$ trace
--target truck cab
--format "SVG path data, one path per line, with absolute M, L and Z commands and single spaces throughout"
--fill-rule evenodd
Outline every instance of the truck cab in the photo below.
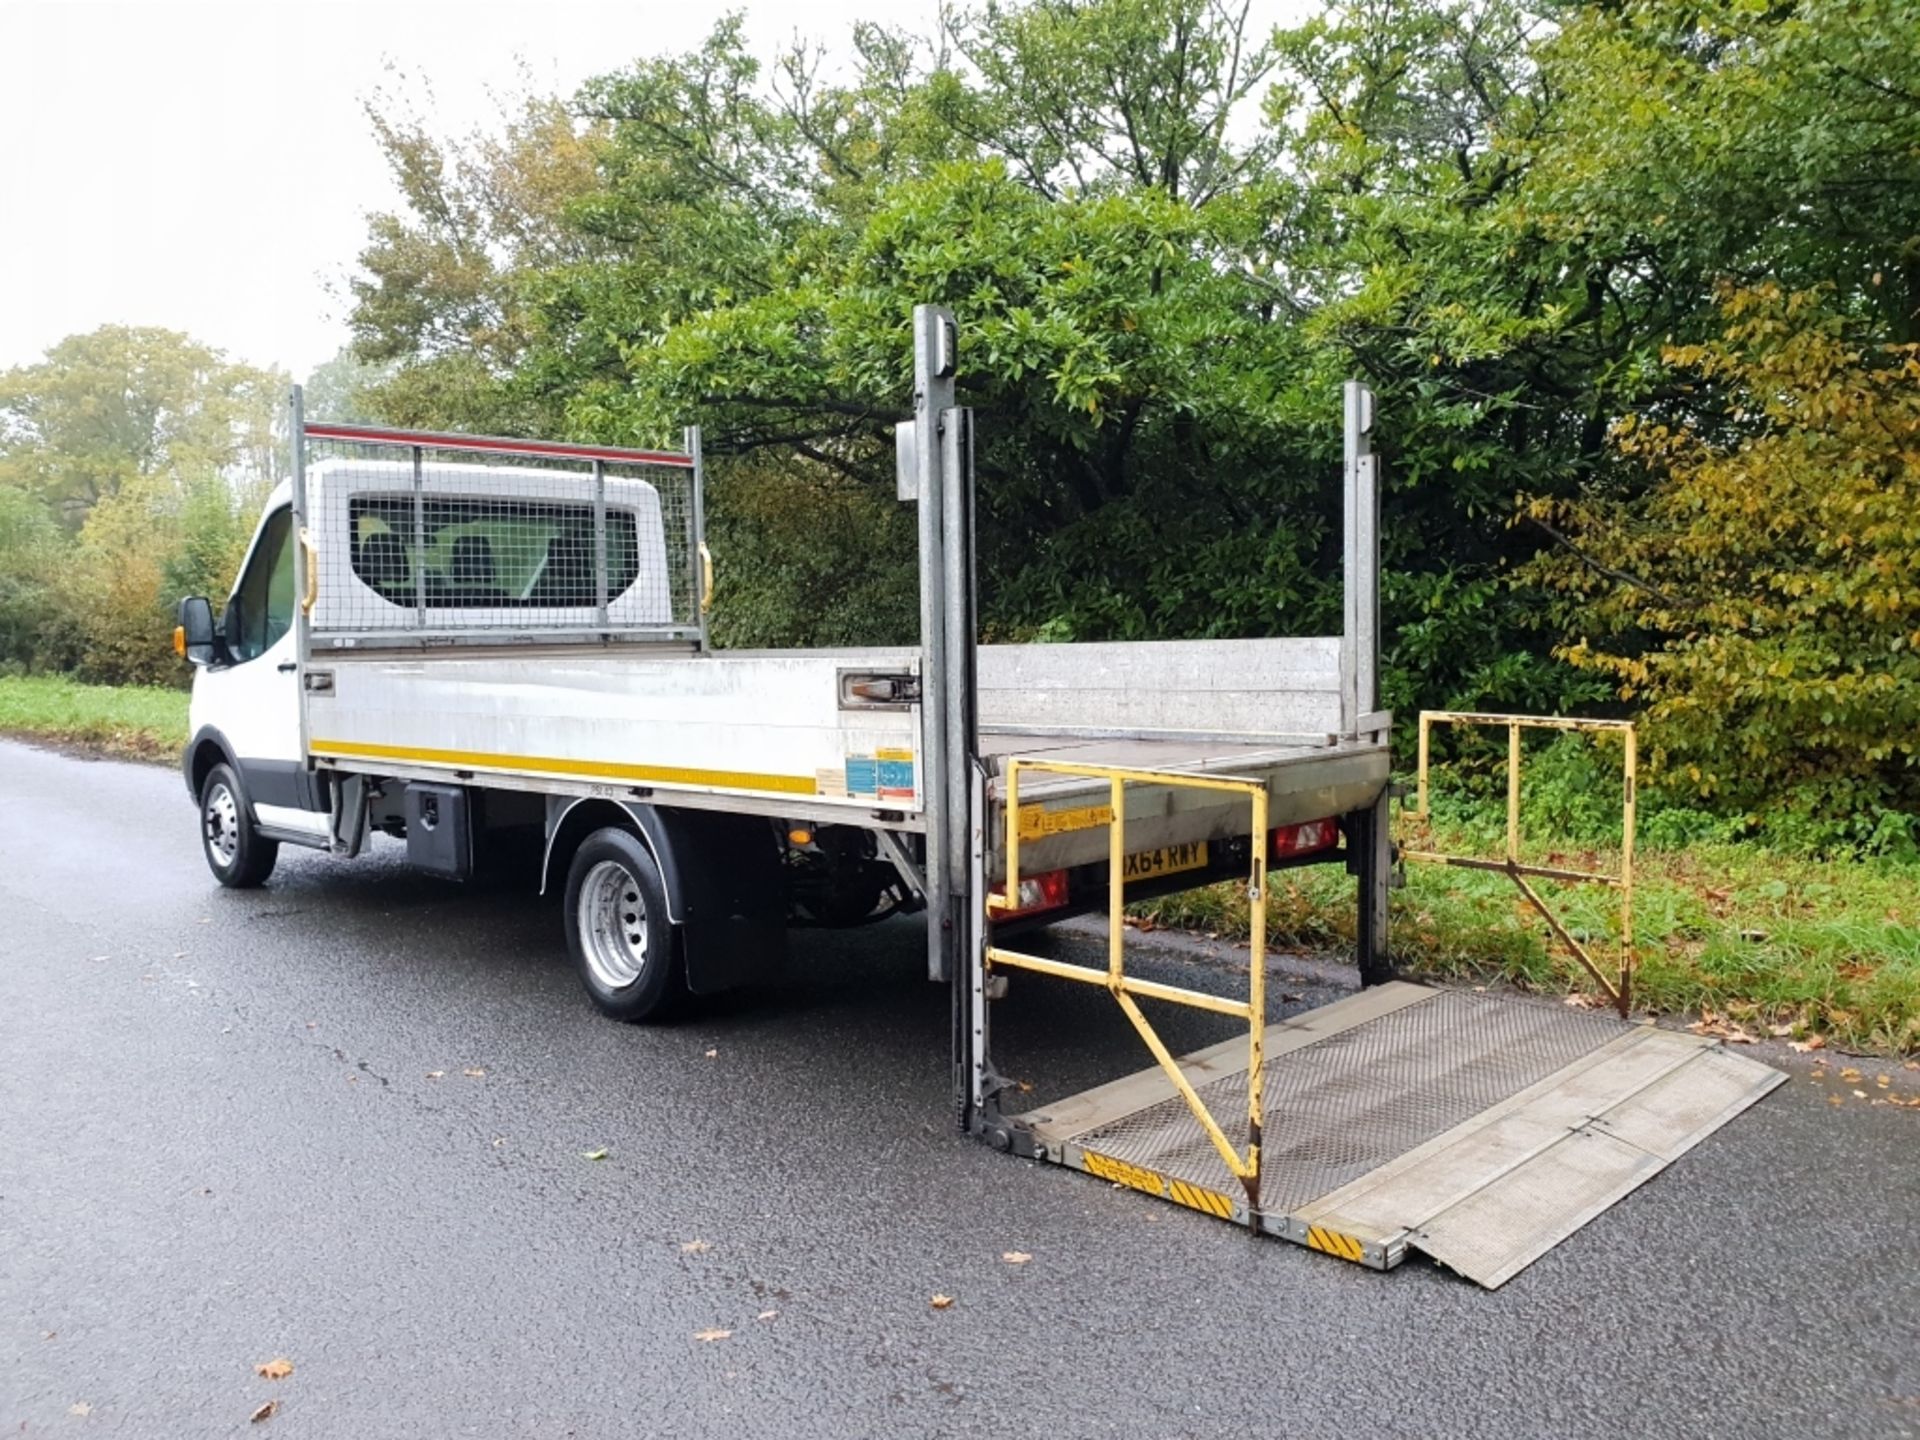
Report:
M 183 601 L 181 647 L 196 663 L 183 768 L 190 792 L 202 806 L 202 836 L 209 864 L 224 884 L 251 885 L 267 878 L 281 843 L 327 848 L 330 843 L 330 797 L 309 766 L 304 730 L 300 623 L 360 644 L 418 642 L 427 636 L 566 630 L 578 626 L 645 627 L 668 620 L 671 601 L 661 495 L 644 479 L 604 476 L 596 498 L 579 496 L 580 475 L 563 471 L 469 463 L 338 458 L 317 462 L 304 475 L 309 525 L 296 525 L 291 480 L 272 491 L 219 619 L 204 598 Z M 304 540 L 311 572 L 300 594 L 297 548 Z M 602 565 L 608 577 L 604 601 L 597 581 Z

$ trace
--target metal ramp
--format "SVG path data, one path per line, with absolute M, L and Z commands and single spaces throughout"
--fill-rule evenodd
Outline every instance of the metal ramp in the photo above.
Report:
M 1221 1122 L 1236 1146 L 1259 1143 L 1257 1210 L 1169 1074 L 1159 1066 L 1008 1119 L 1023 1151 L 1379 1270 L 1391 1269 L 1413 1248 L 1488 1288 L 1497 1287 L 1785 1080 L 1784 1073 L 1728 1051 L 1720 1042 L 1579 1010 L 1394 982 L 1265 1028 L 1261 1130 L 1250 1136 L 1247 1121 Z M 1180 1058 L 1179 1072 L 1214 1115 L 1229 1115 L 1248 1092 L 1248 1045 L 1238 1038 Z

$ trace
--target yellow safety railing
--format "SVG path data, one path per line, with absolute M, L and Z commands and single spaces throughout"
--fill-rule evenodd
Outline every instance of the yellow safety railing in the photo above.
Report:
M 1637 741 L 1632 721 L 1467 712 L 1422 711 L 1419 718 L 1416 816 L 1424 822 L 1430 821 L 1429 800 L 1430 733 L 1434 723 L 1507 728 L 1508 733 L 1506 854 L 1503 859 L 1450 855 L 1428 850 L 1402 849 L 1404 859 L 1507 874 L 1565 947 L 1605 990 L 1624 1019 L 1630 1011 L 1635 958 L 1632 924 L 1633 863 L 1636 814 Z M 1577 732 L 1617 732 L 1623 735 L 1623 820 L 1620 873 L 1611 874 L 1525 864 L 1520 858 L 1520 776 L 1522 761 L 1521 733 L 1529 728 Z M 1617 979 L 1606 974 L 1526 880 L 1527 876 L 1613 887 L 1620 893 L 1620 941 Z
M 1017 900 L 1020 880 L 1019 778 L 1028 772 L 1106 780 L 1110 786 L 1109 843 L 1109 960 L 1105 971 L 987 946 L 987 968 L 1003 966 L 1107 987 L 1203 1129 L 1224 1163 L 1246 1188 L 1252 1213 L 1259 1212 L 1263 1042 L 1265 1026 L 1266 877 L 1268 792 L 1260 780 L 1017 758 L 1006 762 L 1006 896 Z M 1247 999 L 1243 1001 L 1128 976 L 1124 971 L 1125 788 L 1130 782 L 1246 795 L 1251 800 L 1250 923 L 1250 967 Z M 1249 1024 L 1248 1105 L 1248 1143 L 1244 1156 L 1226 1134 L 1136 1002 L 1136 997 L 1164 1001 L 1245 1020 Z

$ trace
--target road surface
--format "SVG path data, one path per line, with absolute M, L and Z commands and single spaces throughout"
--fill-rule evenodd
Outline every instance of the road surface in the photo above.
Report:
M 207 876 L 177 774 L 0 744 L 0 1435 L 1029 1437 L 1812 1437 L 1920 1435 L 1920 1112 L 1857 1101 L 1800 1070 L 1786 1087 L 1491 1295 L 1416 1259 L 1385 1276 L 1231 1230 L 1216 1221 L 958 1139 L 949 1128 L 945 995 L 916 977 L 923 950 L 914 924 L 801 937 L 791 980 L 670 1028 L 623 1027 L 591 1013 L 568 968 L 553 902 L 509 886 L 463 888 L 409 874 L 391 845 L 351 865 L 289 850 L 268 889 L 225 894 Z M 1098 994 L 1027 979 L 1002 1006 L 1010 1052 L 1050 1091 L 1146 1063 Z M 1309 967 L 1278 982 L 1303 1003 L 1323 998 L 1327 972 Z M 284 1355 L 295 1372 L 269 1382 L 253 1366 Z

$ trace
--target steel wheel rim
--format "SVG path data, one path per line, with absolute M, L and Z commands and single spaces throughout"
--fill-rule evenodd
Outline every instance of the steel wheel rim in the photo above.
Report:
M 649 917 L 638 881 L 622 863 L 609 860 L 597 863 L 587 874 L 579 895 L 576 920 L 587 965 L 595 981 L 607 990 L 624 990 L 638 981 L 649 963 Z
M 216 783 L 209 791 L 203 810 L 203 833 L 211 854 L 221 868 L 230 867 L 235 861 L 239 846 L 239 821 L 238 806 L 232 791 L 224 783 Z

